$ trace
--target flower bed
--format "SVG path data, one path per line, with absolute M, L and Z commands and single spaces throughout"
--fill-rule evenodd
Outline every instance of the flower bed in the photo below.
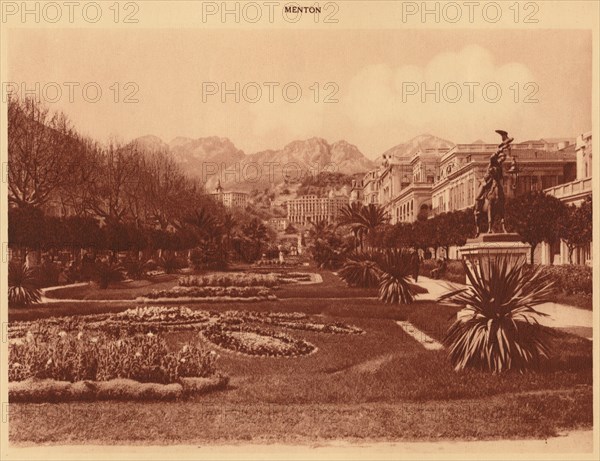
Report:
M 188 287 L 184 286 L 178 286 L 165 290 L 154 290 L 143 297 L 151 300 L 164 299 L 190 298 L 194 299 L 199 298 L 221 298 L 238 299 L 251 298 L 255 300 L 271 300 L 278 299 L 272 293 L 269 288 L 262 286 L 240 287 L 231 287 L 209 286 L 200 287 L 192 286 Z
M 277 286 L 279 283 L 278 277 L 273 274 L 232 273 L 225 274 L 214 274 L 199 276 L 193 276 L 181 277 L 178 284 L 183 287 L 205 287 L 209 286 L 228 287 L 267 287 L 271 288 Z
M 275 313 L 267 312 L 227 311 L 222 316 L 224 322 L 230 324 L 239 324 L 253 322 L 292 329 L 333 334 L 361 334 L 365 332 L 362 329 L 339 322 L 329 323 L 328 324 L 303 321 L 309 317 L 305 314 L 299 313 Z
M 225 349 L 253 356 L 276 357 L 293 357 L 307 355 L 316 350 L 315 346 L 307 342 L 295 339 L 287 335 L 246 325 L 226 325 L 215 323 L 202 331 L 202 335 L 209 341 Z
M 146 306 L 133 308 L 119 313 L 114 316 L 114 320 L 138 322 L 161 323 L 174 323 L 178 324 L 185 323 L 200 323 L 207 322 L 211 316 L 205 311 L 193 310 L 186 307 L 176 306 L 178 307 L 164 306 Z
M 216 374 L 216 354 L 205 351 L 192 344 L 185 344 L 182 349 L 173 352 L 168 349 L 164 339 L 151 333 L 117 339 L 97 330 L 92 333 L 81 330 L 77 333 L 68 333 L 55 327 L 44 336 L 28 332 L 25 338 L 10 342 L 8 381 L 22 381 L 30 379 L 49 379 L 72 382 L 87 380 L 96 381 L 105 381 L 124 378 L 142 382 L 149 382 L 165 384 L 173 383 L 184 377 L 207 377 Z

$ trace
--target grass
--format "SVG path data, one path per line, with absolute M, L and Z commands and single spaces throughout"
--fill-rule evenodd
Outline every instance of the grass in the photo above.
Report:
M 589 428 L 591 423 L 591 400 L 586 389 L 569 392 L 537 393 L 515 395 L 510 398 L 499 396 L 484 400 L 464 400 L 445 403 L 442 407 L 438 402 L 407 402 L 401 405 L 385 403 L 311 405 L 254 403 L 244 406 L 198 401 L 136 403 L 132 402 L 68 403 L 59 405 L 11 404 L 9 434 L 11 441 L 26 441 L 30 443 L 105 443 L 126 444 L 150 441 L 163 444 L 182 443 L 226 443 L 244 441 L 259 443 L 304 443 L 342 439 L 359 442 L 366 441 L 413 440 L 521 438 L 525 433 L 528 437 L 542 438 L 557 435 L 557 427 Z M 31 433 L 27 439 L 22 438 L 23 433 Z
M 364 329 L 365 335 L 331 335 L 314 332 L 278 329 L 317 345 L 318 353 L 298 358 L 254 358 L 220 351 L 219 369 L 232 378 L 226 390 L 175 402 L 77 402 L 52 405 L 10 404 L 10 441 L 21 443 L 120 443 L 142 441 L 157 443 L 222 443 L 236 441 L 303 443 L 334 439 L 359 440 L 390 440 L 549 437 L 566 430 L 592 427 L 592 342 L 558 331 L 553 339 L 555 358 L 545 372 L 495 375 L 474 371 L 454 373 L 445 351 L 428 351 L 396 325 L 395 320 L 406 320 L 440 341 L 456 315 L 457 309 L 424 301 L 405 306 L 384 305 L 372 297 L 370 290 L 349 290 L 334 274 L 322 272 L 324 283 L 319 285 L 283 286 L 278 293 L 280 300 L 250 304 L 189 304 L 192 309 L 305 312 L 318 322 L 340 321 Z M 31 319 L 45 316 L 122 311 L 130 307 L 132 303 L 57 303 L 50 306 L 10 311 L 10 321 Z M 193 332 L 167 333 L 167 340 L 174 348 L 198 336 Z

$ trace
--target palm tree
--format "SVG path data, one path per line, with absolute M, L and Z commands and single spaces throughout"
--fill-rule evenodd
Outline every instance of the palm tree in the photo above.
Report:
M 268 234 L 266 226 L 257 218 L 253 218 L 250 222 L 243 224 L 241 228 L 243 241 L 244 239 L 248 245 L 252 250 L 250 255 L 246 255 L 247 259 L 254 260 L 259 256 L 262 245 L 266 240 Z
M 363 249 L 364 243 L 364 237 L 374 233 L 383 225 L 389 222 L 389 215 L 382 206 L 375 204 L 370 204 L 366 206 L 358 203 L 353 204 L 343 208 L 340 223 L 345 224 L 350 226 L 355 237 L 359 240 L 361 249 Z
M 361 213 L 364 205 L 359 202 L 352 202 L 352 203 L 343 207 L 340 211 L 341 215 L 338 221 L 340 225 L 345 225 L 349 226 L 353 234 L 355 240 L 356 246 L 360 245 L 362 250 L 362 236 L 363 226 L 360 224 L 361 220 Z
M 201 207 L 193 211 L 191 215 L 186 218 L 185 222 L 193 226 L 203 239 L 213 240 L 217 235 L 217 231 L 219 227 L 218 221 L 214 214 L 209 211 L 206 207 Z

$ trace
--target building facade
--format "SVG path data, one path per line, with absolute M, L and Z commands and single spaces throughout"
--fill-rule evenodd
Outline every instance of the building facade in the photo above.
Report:
M 362 180 L 353 182 L 350 202 L 375 203 L 383 206 L 389 214 L 391 223 L 410 222 L 426 216 L 431 217 L 441 213 L 472 208 L 479 190 L 484 181 L 490 157 L 498 148 L 497 144 L 477 143 L 459 144 L 449 149 L 428 149 L 420 150 L 410 158 L 384 158 L 379 167 L 367 173 Z M 590 133 L 586 133 L 575 139 L 542 139 L 513 144 L 511 153 L 518 163 L 519 173 L 516 177 L 508 173 L 510 159 L 505 162 L 505 191 L 508 197 L 534 191 L 544 190 L 566 202 L 578 204 L 591 194 L 592 145 Z M 554 248 L 539 244 L 533 259 L 539 263 L 565 263 L 566 246 L 562 244 Z M 577 261 L 590 261 L 590 252 L 586 248 L 578 253 Z M 452 248 L 449 257 L 455 257 L 456 250 Z
M 219 181 L 215 190 L 211 195 L 217 202 L 222 203 L 225 207 L 230 208 L 245 208 L 248 203 L 248 194 L 243 192 L 227 191 L 226 193 L 223 189 Z
M 576 162 L 576 176 L 574 180 L 568 182 L 544 189 L 546 193 L 559 199 L 568 205 L 574 205 L 579 206 L 587 199 L 592 196 L 592 136 L 591 131 L 577 137 L 575 146 Z M 544 242 L 540 246 L 540 262 L 547 264 L 568 264 L 569 262 L 567 245 L 562 241 L 552 246 Z M 571 261 L 575 264 L 583 264 L 592 265 L 592 243 L 587 247 L 574 250 Z
M 346 196 L 334 196 L 331 193 L 329 197 L 319 197 L 315 195 L 306 195 L 287 201 L 287 218 L 290 223 L 302 225 L 306 225 L 321 220 L 325 220 L 332 223 L 338 219 L 341 209 L 349 203 L 349 198 Z
M 440 159 L 438 176 L 432 188 L 432 211 L 433 215 L 472 207 L 487 170 L 489 158 L 497 149 L 497 144 L 460 144 L 452 148 Z M 517 159 L 520 171 L 517 179 L 507 173 L 509 162 L 504 162 L 505 174 L 505 191 L 508 197 L 532 191 L 547 189 L 573 180 L 576 175 L 576 159 L 574 142 L 561 142 L 551 143 L 542 140 L 513 144 L 511 155 Z
M 280 217 L 274 217 L 276 218 L 271 218 L 265 223 L 277 231 L 281 232 L 286 230 L 289 226 L 290 222 L 288 218 Z

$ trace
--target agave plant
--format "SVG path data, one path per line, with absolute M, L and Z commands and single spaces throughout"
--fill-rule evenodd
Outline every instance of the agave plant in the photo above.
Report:
M 355 287 L 371 288 L 378 287 L 380 283 L 380 279 L 382 272 L 377 260 L 380 259 L 380 255 L 373 252 L 361 252 L 350 255 L 338 273 L 341 278 L 349 285 Z
M 41 292 L 36 286 L 33 271 L 24 264 L 13 261 L 9 263 L 8 272 L 8 299 L 9 305 L 16 307 L 23 307 L 40 302 L 41 298 Z
M 378 264 L 381 270 L 379 289 L 379 299 L 386 303 L 411 304 L 414 300 L 414 290 L 413 286 L 409 281 L 409 276 L 412 272 L 411 265 L 411 254 L 405 250 L 393 249 L 387 249 L 378 260 Z
M 457 319 L 450 328 L 444 340 L 444 344 L 448 347 L 451 361 L 457 371 L 470 367 L 499 373 L 509 370 L 523 371 L 538 367 L 542 361 L 549 358 L 548 330 L 541 327 L 538 322 L 538 317 L 546 315 L 535 310 L 534 306 L 550 301 L 553 293 L 552 283 L 542 275 L 541 269 L 527 270 L 524 264 L 512 261 L 507 256 L 476 261 L 476 270 L 471 270 L 464 264 L 470 287 L 448 293 L 440 297 L 439 301 L 464 308 L 464 315 Z
M 100 262 L 95 266 L 94 271 L 95 272 L 94 277 L 95 281 L 97 282 L 100 289 L 107 289 L 110 284 L 116 282 L 123 280 L 123 269 L 122 267 L 112 263 Z
M 158 263 L 161 268 L 168 274 L 172 274 L 176 273 L 185 266 L 185 262 L 180 258 L 179 258 L 174 255 L 167 255 L 160 258 Z
M 124 265 L 127 276 L 135 280 L 139 280 L 145 277 L 146 271 L 146 265 L 144 261 L 133 258 L 125 261 Z

